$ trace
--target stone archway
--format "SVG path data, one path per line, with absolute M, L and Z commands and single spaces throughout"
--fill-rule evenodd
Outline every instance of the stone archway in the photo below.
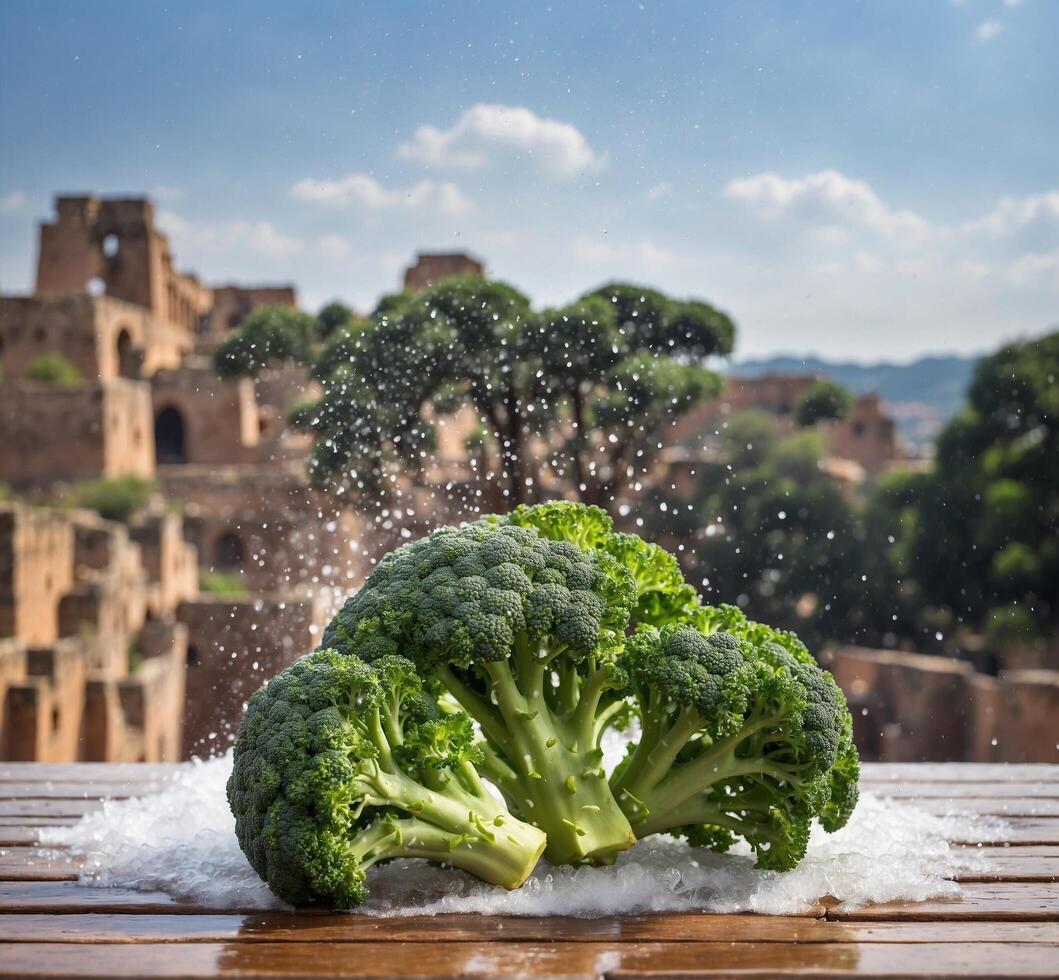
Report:
M 185 423 L 182 413 L 174 406 L 166 406 L 157 413 L 154 426 L 156 462 L 163 465 L 182 464 L 187 462 L 185 439 Z
M 241 538 L 237 533 L 229 531 L 221 534 L 216 541 L 214 549 L 214 567 L 219 570 L 232 571 L 240 569 L 243 563 L 245 554 L 243 542 Z
M 137 360 L 129 330 L 123 327 L 118 334 L 116 342 L 117 366 L 119 375 L 124 378 L 135 378 L 139 376 Z

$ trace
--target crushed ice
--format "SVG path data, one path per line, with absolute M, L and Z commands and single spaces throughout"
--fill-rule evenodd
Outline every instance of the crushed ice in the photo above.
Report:
M 418 860 L 398 861 L 370 870 L 371 899 L 358 911 L 373 915 L 426 914 L 470 912 L 524 915 L 592 916 L 659 911 L 757 912 L 788 915 L 805 911 L 827 894 L 851 906 L 891 900 L 921 900 L 958 894 L 960 887 L 947 878 L 984 868 L 984 856 L 974 848 L 952 846 L 951 840 L 1002 840 L 1006 829 L 1001 821 L 964 814 L 937 817 L 907 802 L 884 799 L 865 793 L 848 827 L 831 836 L 815 829 L 805 861 L 787 875 L 755 870 L 746 848 L 721 855 L 666 837 L 651 837 L 620 856 L 615 866 L 604 868 L 555 868 L 542 862 L 524 887 L 511 893 L 484 885 L 462 872 L 438 868 Z M 71 827 L 49 827 L 41 830 L 41 843 L 68 847 L 84 860 L 83 884 L 161 891 L 213 910 L 283 908 L 254 873 L 239 850 L 224 788 L 231 766 L 231 753 L 222 758 L 180 766 L 158 793 L 136 799 L 109 802 Z

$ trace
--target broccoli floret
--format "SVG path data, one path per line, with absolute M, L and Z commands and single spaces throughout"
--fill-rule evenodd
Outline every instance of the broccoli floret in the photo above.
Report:
M 486 745 L 482 772 L 497 784 L 512 810 L 548 834 L 547 858 L 554 863 L 607 862 L 636 840 L 628 821 L 612 796 L 602 764 L 601 736 L 609 721 L 625 707 L 620 695 L 626 680 L 615 659 L 624 642 L 635 591 L 630 575 L 610 554 L 542 536 L 535 528 L 507 525 L 497 520 L 440 530 L 383 558 L 359 593 L 351 598 L 325 631 L 323 644 L 368 660 L 398 652 L 414 661 L 421 672 L 439 682 L 479 724 Z
M 392 655 L 372 663 L 324 649 L 296 661 L 252 696 L 235 742 L 233 771 L 226 788 L 239 842 L 252 867 L 278 896 L 294 905 L 325 903 L 342 909 L 357 906 L 367 895 L 365 872 L 373 864 L 395 858 L 426 858 L 463 869 L 492 884 L 515 889 L 527 878 L 545 848 L 543 832 L 513 817 L 480 780 L 476 766 L 480 758 L 470 720 L 464 713 L 439 713 L 409 661 Z
M 607 553 L 632 575 L 636 591 L 636 601 L 632 614 L 633 624 L 657 626 L 684 621 L 698 605 L 697 593 L 685 580 L 676 559 L 664 549 L 633 534 L 615 532 L 611 517 L 601 508 L 568 501 L 555 501 L 534 505 L 520 505 L 508 516 L 489 520 L 536 528 L 544 536 L 553 540 L 570 541 L 583 550 L 597 550 Z
M 694 843 L 725 850 L 738 835 L 753 847 L 760 867 L 783 871 L 794 867 L 804 856 L 814 816 L 830 832 L 844 825 L 857 801 L 858 761 L 851 737 L 851 718 L 843 696 L 830 675 L 819 668 L 792 634 L 780 634 L 745 620 L 736 609 L 704 610 L 696 617 L 700 627 L 685 625 L 640 628 L 629 640 L 619 660 L 629 677 L 642 730 L 638 742 L 612 776 L 612 788 L 639 837 L 660 831 L 685 836 Z M 729 627 L 717 632 L 702 631 L 707 624 Z

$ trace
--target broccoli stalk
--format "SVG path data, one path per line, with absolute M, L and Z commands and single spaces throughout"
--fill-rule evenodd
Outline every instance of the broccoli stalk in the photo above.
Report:
M 804 856 L 814 816 L 830 831 L 845 824 L 856 801 L 857 758 L 851 739 L 851 720 L 842 695 L 830 676 L 807 659 L 800 659 L 776 642 L 752 642 L 728 632 L 705 634 L 690 626 L 666 626 L 660 631 L 643 628 L 629 640 L 622 658 L 636 696 L 641 732 L 638 742 L 612 777 L 612 788 L 639 837 L 659 832 L 675 833 L 722 850 L 738 835 L 753 847 L 761 867 L 788 871 Z M 757 637 L 765 628 L 746 624 Z
M 345 909 L 361 903 L 367 895 L 365 872 L 372 864 L 396 858 L 425 858 L 458 867 L 490 883 L 515 889 L 528 877 L 546 846 L 543 832 L 513 817 L 483 783 L 475 766 L 480 756 L 470 721 L 463 713 L 438 714 L 409 660 L 388 656 L 371 665 L 326 649 L 298 660 L 252 696 L 235 744 L 233 772 L 227 788 L 239 842 L 254 869 L 280 897 L 296 905 L 322 901 Z
M 600 738 L 609 720 L 624 707 L 614 693 L 625 685 L 624 675 L 615 662 L 635 596 L 629 574 L 605 553 L 583 552 L 570 542 L 545 540 L 536 530 L 484 522 L 459 529 L 445 528 L 386 557 L 376 568 L 361 591 L 351 598 L 325 631 L 324 644 L 370 661 L 399 651 L 443 686 L 478 724 L 486 744 L 482 771 L 498 786 L 512 810 L 547 833 L 546 857 L 553 863 L 606 862 L 636 841 L 628 820 L 612 796 L 604 770 Z
M 592 667 L 584 675 L 569 663 L 557 663 L 564 651 L 564 644 L 532 644 L 525 632 L 516 636 L 514 657 L 509 661 L 486 661 L 477 672 L 488 680 L 490 703 L 473 688 L 477 679 L 445 665 L 435 675 L 480 726 L 490 748 L 482 764 L 482 772 L 496 784 L 512 808 L 548 833 L 547 857 L 553 863 L 610 863 L 618 852 L 636 842 L 628 822 L 616 804 L 608 784 L 600 741 L 607 719 L 623 705 L 616 700 L 600 712 L 599 705 L 614 681 L 608 667 Z

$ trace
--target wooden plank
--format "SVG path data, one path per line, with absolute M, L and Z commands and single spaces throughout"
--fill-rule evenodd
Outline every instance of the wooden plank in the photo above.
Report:
M 1059 799 L 996 799 L 971 797 L 969 798 L 926 798 L 913 801 L 915 805 L 928 812 L 943 815 L 954 813 L 974 813 L 980 815 L 1008 817 L 1059 817 Z
M 34 847 L 13 847 L 0 849 L 0 880 L 17 881 L 52 881 L 77 880 L 81 866 L 81 862 L 57 852 Z
M 882 903 L 858 909 L 844 910 L 840 907 L 829 908 L 827 918 L 838 921 L 919 921 L 942 920 L 1009 921 L 1013 920 L 1059 922 L 1059 886 L 1045 883 L 998 882 L 962 884 L 960 897 L 952 899 L 930 899 L 920 902 L 904 902 Z
M 756 915 L 665 914 L 588 919 L 457 915 L 382 918 L 348 914 L 292 914 L 288 913 L 159 915 L 114 913 L 48 914 L 9 914 L 0 916 L 0 942 L 138 943 L 147 942 L 434 943 L 439 942 L 586 942 L 628 943 L 651 941 L 713 942 L 944 943 L 980 942 L 1059 943 L 1059 922 L 942 922 L 864 923 Z
M 38 834 L 40 828 L 27 826 L 13 827 L 6 827 L 0 826 L 0 847 L 5 848 L 11 846 L 31 845 L 37 843 L 39 839 Z
M 955 880 L 962 882 L 1013 881 L 1028 882 L 1059 882 L 1059 846 L 1009 846 L 1009 847 L 967 848 L 978 851 L 986 866 L 982 871 L 968 872 L 955 876 Z
M 869 783 L 884 781 L 913 782 L 956 782 L 960 783 L 975 782 L 1009 781 L 1034 783 L 1043 782 L 1059 782 L 1059 765 L 1048 764 L 968 763 L 954 762 L 950 763 L 863 763 L 862 768 L 862 781 Z
M 862 789 L 875 795 L 890 798 L 929 799 L 958 799 L 970 797 L 975 798 L 1033 800 L 1059 800 L 1059 782 L 1026 783 L 1022 782 L 942 783 L 894 782 L 862 784 Z M 4 788 L 0 787 L 0 796 Z
M 1005 817 L 1006 827 L 1004 840 L 993 842 L 980 842 L 976 840 L 966 840 L 957 835 L 952 842 L 965 845 L 980 845 L 986 847 L 995 847 L 1035 845 L 1050 845 L 1059 844 L 1059 818 L 1023 818 Z
M 0 767 L 0 783 L 30 781 L 81 783 L 102 780 L 141 782 L 147 780 L 159 780 L 172 775 L 179 768 L 177 763 L 95 763 L 83 762 L 71 763 L 1 762 Z M 4 793 L 0 787 L 0 797 Z
M 0 798 L 0 816 L 29 817 L 79 817 L 84 814 L 102 809 L 103 801 L 96 799 L 25 799 L 9 800 Z
M 81 782 L 31 781 L 0 783 L 0 799 L 122 799 L 134 796 L 150 795 L 165 786 L 164 781 L 152 780 L 137 782 L 108 781 Z
M 466 943 L 435 943 L 427 956 L 417 943 L 362 943 L 351 957 L 348 944 L 214 943 L 97 945 L 25 943 L 0 946 L 0 975 L 27 977 L 73 975 L 89 977 L 302 976 L 488 976 L 681 977 L 738 975 L 746 977 L 803 976 L 1052 977 L 1059 958 L 1059 946 L 1050 944 L 978 943 L 795 944 L 789 943 L 638 943 L 619 945 L 600 943 Z
M 136 911 L 146 913 L 221 911 L 205 909 L 192 903 L 179 900 L 163 892 L 151 892 L 120 888 L 83 887 L 75 882 L 0 881 L 0 913 L 15 912 Z

